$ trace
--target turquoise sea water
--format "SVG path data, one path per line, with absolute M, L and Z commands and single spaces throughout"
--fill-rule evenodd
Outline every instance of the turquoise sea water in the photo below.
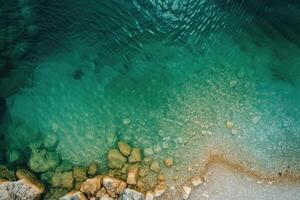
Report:
M 238 155 L 248 155 L 251 159 L 241 157 L 240 161 L 247 163 L 249 167 L 274 173 L 287 169 L 298 172 L 300 168 L 300 63 L 299 31 L 285 27 L 278 29 L 277 24 L 253 13 L 263 12 L 249 7 L 245 2 L 236 3 L 229 1 L 225 4 L 215 1 L 151 1 L 143 3 L 135 1 L 131 2 L 98 2 L 90 0 L 85 2 L 51 1 L 12 3 L 3 8 L 9 19 L 7 25 L 10 29 L 3 28 L 6 37 L 11 36 L 7 31 L 13 29 L 20 34 L 13 40 L 5 39 L 5 51 L 9 54 L 2 54 L 2 96 L 6 103 L 6 109 L 2 122 L 2 147 L 1 163 L 10 166 L 27 166 L 38 172 L 44 172 L 45 163 L 67 161 L 74 165 L 86 166 L 95 161 L 100 162 L 102 168 L 106 168 L 106 154 L 109 149 L 115 147 L 118 140 L 128 141 L 129 145 L 155 149 L 154 157 L 162 159 L 166 156 L 173 156 L 178 167 L 186 168 L 190 163 L 201 161 L 202 157 L 207 149 Z M 263 11 L 271 13 L 277 11 L 271 4 Z M 225 127 L 228 122 L 233 123 L 233 129 Z M 12 20 L 18 20 L 18 27 Z M 21 25 L 26 26 L 20 33 Z M 19 59 L 13 59 L 20 53 Z M 21 52 L 13 53 L 17 49 Z

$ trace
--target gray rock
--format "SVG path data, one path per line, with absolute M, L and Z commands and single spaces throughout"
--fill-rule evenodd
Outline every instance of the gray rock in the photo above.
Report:
M 120 200 L 144 200 L 144 196 L 143 194 L 132 189 L 127 189 L 129 188 L 125 189 L 123 193 L 121 195 L 119 199 Z
M 69 193 L 64 196 L 58 199 L 61 200 L 86 200 L 86 197 L 82 194 L 84 193 L 78 192 L 73 192 Z
M 10 182 L 6 182 L 1 184 L 0 187 L 0 200 L 32 200 L 37 198 L 42 192 L 42 190 L 34 185 L 24 180 L 18 180 L 20 181 Z

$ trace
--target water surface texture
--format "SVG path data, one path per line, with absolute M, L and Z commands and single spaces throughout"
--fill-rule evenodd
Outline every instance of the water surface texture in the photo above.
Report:
M 300 6 L 299 1 L 187 0 L 156 0 L 134 1 L 120 0 L 104 1 L 88 0 L 82 1 L 64 0 L 12 1 L 0 3 L 0 48 L 1 53 L 0 62 L 1 114 L 0 163 L 13 168 L 21 166 L 26 167 L 41 175 L 50 171 L 64 161 L 74 165 L 87 166 L 93 162 L 100 163 L 101 170 L 107 170 L 107 152 L 121 140 L 144 149 L 152 148 L 154 158 L 161 161 L 167 156 L 174 157 L 174 167 L 162 169 L 171 184 L 176 185 L 172 178 L 175 174 L 180 174 L 179 181 L 183 182 L 193 174 L 198 173 L 197 169 L 187 170 L 191 166 L 203 166 L 208 155 L 217 154 L 267 176 L 278 176 L 287 173 L 298 176 L 300 168 Z

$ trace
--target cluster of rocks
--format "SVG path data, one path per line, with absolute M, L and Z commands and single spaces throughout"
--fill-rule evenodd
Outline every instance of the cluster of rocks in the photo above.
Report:
M 108 150 L 107 160 L 109 171 L 104 174 L 99 174 L 99 167 L 97 163 L 91 163 L 88 167 L 74 166 L 66 161 L 60 162 L 52 153 L 48 151 L 55 143 L 51 144 L 47 143 L 42 146 L 49 148 L 42 148 L 38 145 L 30 146 L 33 150 L 28 165 L 33 172 L 24 169 L 19 169 L 15 172 L 4 167 L 0 167 L 0 178 L 2 177 L 0 184 L 0 197 L 5 196 L 4 200 L 13 199 L 27 200 L 32 199 L 38 199 L 45 189 L 42 183 L 35 178 L 34 172 L 39 173 L 42 181 L 50 186 L 50 190 L 44 194 L 43 198 L 47 199 L 74 200 L 72 199 L 83 200 L 152 200 L 162 196 L 169 188 L 165 179 L 162 168 L 168 169 L 174 165 L 173 157 L 166 157 L 162 160 L 156 160 L 150 155 L 154 154 L 147 148 L 143 150 L 137 147 L 132 147 L 124 141 L 117 142 L 117 148 Z M 199 186 L 204 180 L 200 177 L 194 177 L 180 188 L 181 193 L 184 200 L 188 198 L 193 186 Z
M 162 195 L 168 189 L 164 176 L 161 172 L 161 164 L 156 160 L 148 156 L 144 157 L 141 149 L 137 147 L 132 147 L 125 142 L 121 141 L 117 143 L 118 149 L 110 149 L 107 155 L 108 166 L 110 170 L 107 175 L 104 176 L 98 175 L 92 178 L 87 179 L 76 189 L 79 191 L 74 191 L 61 198 L 61 200 L 65 200 L 75 198 L 81 199 L 104 200 L 112 200 L 116 199 L 125 200 L 133 199 L 140 200 L 144 199 L 151 200 Z M 167 157 L 163 162 L 167 168 L 171 167 L 173 164 L 173 160 L 171 157 Z M 152 180 L 151 184 L 147 178 L 148 176 Z

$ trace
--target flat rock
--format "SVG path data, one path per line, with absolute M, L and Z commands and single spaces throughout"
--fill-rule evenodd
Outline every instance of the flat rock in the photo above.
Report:
M 72 189 L 74 185 L 74 181 L 73 172 L 71 171 L 69 172 L 65 172 L 61 173 L 61 186 L 68 189 Z
M 158 161 L 155 161 L 151 164 L 150 169 L 154 172 L 159 173 L 160 171 L 160 165 Z
M 144 196 L 143 194 L 132 189 L 126 188 L 122 194 L 121 195 L 119 199 L 120 200 L 144 200 Z

